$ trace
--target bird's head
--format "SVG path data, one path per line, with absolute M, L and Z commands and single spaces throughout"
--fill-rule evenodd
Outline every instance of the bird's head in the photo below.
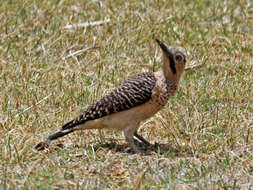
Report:
M 169 48 L 160 41 L 161 40 L 156 39 L 157 42 L 161 48 L 163 52 L 163 70 L 166 76 L 173 79 L 179 80 L 184 71 L 186 63 L 186 57 L 181 51 L 171 48 Z

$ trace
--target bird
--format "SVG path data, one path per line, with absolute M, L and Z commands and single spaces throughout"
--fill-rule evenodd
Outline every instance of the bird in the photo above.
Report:
M 174 48 L 170 48 L 168 47 L 158 39 L 155 39 L 162 51 L 162 62 L 163 60 L 162 68 L 156 72 L 144 72 L 129 78 L 123 82 L 116 88 L 100 99 L 87 107 L 87 109 L 81 114 L 72 120 L 63 125 L 59 131 L 47 137 L 45 141 L 39 143 L 34 147 L 39 151 L 49 147 L 50 142 L 78 130 L 95 129 L 110 129 L 123 131 L 126 141 L 135 153 L 140 154 L 145 154 L 145 151 L 135 144 L 136 140 L 146 146 L 152 145 L 144 138 L 138 134 L 138 130 L 142 122 L 152 117 L 166 105 L 170 97 L 174 95 L 178 88 L 180 79 L 183 75 L 186 63 L 186 57 L 184 53 Z

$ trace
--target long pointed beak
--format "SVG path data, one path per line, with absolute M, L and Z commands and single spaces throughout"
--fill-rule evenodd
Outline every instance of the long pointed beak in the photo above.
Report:
M 160 41 L 161 40 L 156 39 L 156 41 L 159 45 L 165 54 L 168 54 L 169 56 L 173 56 L 173 54 L 169 48 Z
M 175 64 L 173 56 L 174 52 L 173 49 L 170 49 L 160 41 L 161 40 L 156 39 L 157 42 L 163 51 L 164 54 L 168 56 L 164 56 L 169 60 L 169 64 L 172 72 L 174 73 L 172 74 L 176 74 L 176 71 Z

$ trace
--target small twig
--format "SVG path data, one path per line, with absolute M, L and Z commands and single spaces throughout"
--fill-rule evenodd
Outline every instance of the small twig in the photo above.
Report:
M 29 107 L 23 110 L 22 112 L 15 115 L 15 118 L 22 113 L 23 113 L 29 110 L 33 107 L 38 105 L 44 101 L 44 100 L 48 99 L 51 95 L 50 93 L 49 95 L 45 97 L 36 103 L 36 104 Z
M 74 56 L 81 53 L 85 52 L 90 49 L 92 48 L 84 48 L 86 49 L 82 49 L 69 54 L 70 55 L 67 55 L 64 59 Z
M 81 53 L 83 53 L 91 49 L 96 48 L 98 47 L 90 47 L 88 48 L 82 49 L 74 52 L 72 53 L 71 53 L 65 57 L 63 57 L 63 60 L 69 58 L 69 57 L 73 57 Z
M 200 67 L 204 65 L 204 63 L 200 63 L 202 64 L 197 64 L 191 65 L 185 68 L 185 70 L 190 70 Z
M 110 19 L 106 19 L 102 21 L 87 22 L 85 23 L 80 23 L 69 25 L 64 26 L 63 29 L 67 29 L 78 28 L 82 27 L 86 28 L 84 27 L 99 25 L 110 22 Z

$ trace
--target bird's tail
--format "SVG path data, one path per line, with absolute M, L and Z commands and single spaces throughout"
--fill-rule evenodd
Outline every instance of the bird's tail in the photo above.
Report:
M 83 124 L 87 121 L 84 117 L 84 114 L 82 114 L 80 115 L 74 119 L 68 122 L 63 125 L 61 130 L 74 129 L 75 129 L 75 127 Z
M 67 129 L 62 129 L 59 131 L 47 137 L 48 138 L 44 141 L 46 142 L 41 142 L 36 145 L 35 148 L 35 149 L 39 151 L 41 150 L 45 150 L 43 149 L 48 148 L 51 142 L 52 141 L 64 136 L 76 130 L 73 129 L 75 128 L 71 128 Z
M 41 142 L 35 146 L 35 149 L 39 150 L 43 150 L 49 146 L 51 142 L 52 141 L 64 136 L 76 130 L 78 130 L 78 127 L 76 126 L 82 125 L 86 120 L 83 119 L 83 115 L 81 115 L 76 118 L 76 119 L 70 121 L 62 126 L 62 128 L 57 132 L 49 136 L 48 137 L 45 141 L 46 142 Z
M 61 130 L 49 136 L 46 140 L 46 142 L 50 142 L 58 138 L 66 135 L 74 131 L 72 127 L 71 129 L 67 129 L 65 130 L 61 129 Z

